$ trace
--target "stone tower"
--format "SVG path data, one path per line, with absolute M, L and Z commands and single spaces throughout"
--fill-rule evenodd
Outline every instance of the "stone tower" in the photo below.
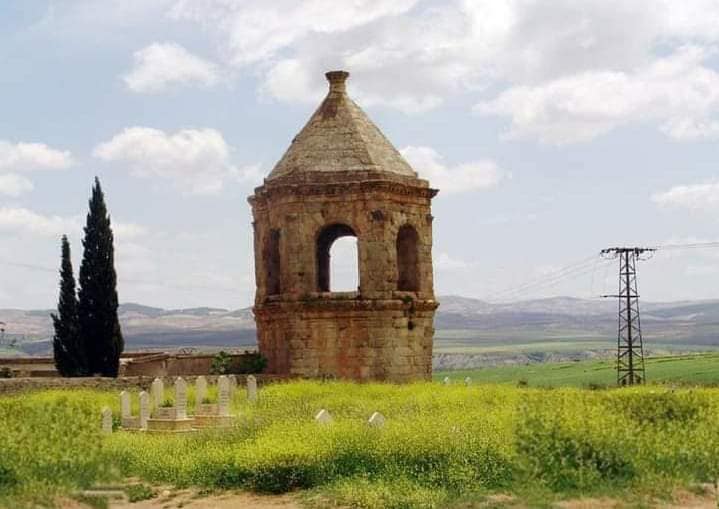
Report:
M 308 377 L 334 377 L 361 380 L 404 381 L 431 377 L 434 310 L 438 307 L 433 291 L 431 198 L 438 192 L 428 186 L 346 93 L 347 71 L 328 71 L 329 93 L 265 180 L 249 199 L 253 211 L 256 294 L 254 310 L 260 351 L 268 360 L 267 372 Z M 335 239 L 349 235 L 357 238 L 359 287 L 353 292 L 331 292 L 330 277 L 330 249 Z

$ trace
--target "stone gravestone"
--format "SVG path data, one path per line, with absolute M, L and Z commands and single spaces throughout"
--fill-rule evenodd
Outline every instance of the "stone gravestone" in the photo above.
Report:
M 445 385 L 449 385 L 451 382 L 450 378 L 449 377 L 445 377 L 443 380 L 443 384 Z
M 207 382 L 204 376 L 198 376 L 195 383 L 196 388 L 195 393 L 196 400 L 195 403 L 197 409 L 201 403 L 202 404 L 204 399 L 206 399 L 207 395 Z
M 102 432 L 106 434 L 112 434 L 112 410 L 108 407 L 104 407 L 101 414 L 102 416 Z
M 218 415 L 225 417 L 230 415 L 230 384 L 229 380 L 226 376 L 222 375 L 218 377 Z
M 464 381 L 466 386 L 467 386 L 471 385 L 472 381 L 471 377 L 467 376 Z
M 323 409 L 321 409 L 316 415 L 314 419 L 317 423 L 322 424 L 328 424 L 332 422 L 333 420 L 331 415 L 327 410 Z
M 378 412 L 374 412 L 368 421 L 368 424 L 373 427 L 380 427 L 384 426 L 385 422 L 385 418 L 382 414 Z
M 253 402 L 257 400 L 257 383 L 256 379 L 253 375 L 247 376 L 247 400 Z
M 234 398 L 237 388 L 237 378 L 236 376 L 231 374 L 232 375 L 228 375 L 228 378 L 230 386 L 230 399 Z
M 178 377 L 175 382 L 175 397 L 176 419 L 187 419 L 187 384 L 182 377 Z
M 139 395 L 140 404 L 139 417 L 139 427 L 143 430 L 147 430 L 147 423 L 150 416 L 150 399 L 149 394 L 145 391 L 141 391 Z
M 164 385 L 163 381 L 159 378 L 155 378 L 151 385 L 152 401 L 154 409 L 160 408 L 163 402 L 164 398 Z
M 131 411 L 131 407 L 130 394 L 126 391 L 123 390 L 120 394 L 121 412 L 121 420 L 124 421 L 124 420 L 132 417 Z

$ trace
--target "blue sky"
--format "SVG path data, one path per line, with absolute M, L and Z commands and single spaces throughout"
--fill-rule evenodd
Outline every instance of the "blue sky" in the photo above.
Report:
M 218 306 L 232 308 L 250 305 L 254 292 L 250 213 L 246 198 L 270 170 L 326 92 L 323 72 L 340 68 L 350 71 L 349 92 L 421 175 L 441 190 L 433 205 L 436 293 L 491 298 L 520 298 L 556 295 L 594 296 L 615 289 L 615 266 L 599 262 L 575 279 L 532 291 L 505 292 L 617 244 L 657 244 L 716 241 L 719 209 L 719 0 L 567 1 L 563 0 L 388 1 L 132 0 L 8 0 L 0 3 L 0 308 L 47 308 L 55 306 L 60 234 L 69 234 L 77 269 L 81 252 L 80 234 L 93 175 L 100 176 L 115 226 L 120 300 L 169 307 Z M 652 301 L 719 297 L 719 257 L 711 249 L 664 252 L 640 267 L 641 296 Z M 339 246 L 338 281 L 351 281 L 352 261 L 348 246 Z

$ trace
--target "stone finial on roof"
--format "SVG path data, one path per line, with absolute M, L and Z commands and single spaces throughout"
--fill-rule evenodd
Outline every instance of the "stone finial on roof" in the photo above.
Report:
M 277 178 L 301 175 L 323 181 L 323 176 L 330 172 L 336 174 L 349 172 L 348 178 L 352 178 L 352 172 L 365 171 L 381 174 L 414 178 L 418 176 L 402 156 L 358 105 L 349 98 L 346 91 L 346 81 L 350 73 L 340 70 L 325 73 L 329 86 L 329 92 L 302 130 L 295 137 L 286 152 L 267 177 L 267 182 Z
M 330 84 L 330 93 L 336 92 L 337 93 L 346 93 L 346 81 L 349 76 L 349 72 L 341 70 L 331 71 L 325 73 L 326 78 Z

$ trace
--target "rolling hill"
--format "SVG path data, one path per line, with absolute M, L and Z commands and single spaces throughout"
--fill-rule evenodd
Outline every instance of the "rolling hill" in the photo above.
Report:
M 444 296 L 439 298 L 441 305 L 436 316 L 435 363 L 437 368 L 458 367 L 468 368 L 490 364 L 539 362 L 549 360 L 572 360 L 610 356 L 616 343 L 616 302 L 609 300 L 589 300 L 566 297 L 549 298 L 497 304 L 459 296 Z M 250 308 L 231 310 L 205 307 L 169 310 L 132 303 L 120 305 L 120 318 L 128 350 L 149 349 L 165 350 L 186 347 L 206 350 L 253 347 L 255 343 L 254 321 Z M 642 303 L 642 324 L 648 353 L 686 352 L 719 349 L 719 300 L 661 303 Z M 17 354 L 44 354 L 49 352 L 52 329 L 49 310 L 0 310 L 0 321 L 7 322 L 4 354 L 8 354 L 7 343 L 15 340 Z

